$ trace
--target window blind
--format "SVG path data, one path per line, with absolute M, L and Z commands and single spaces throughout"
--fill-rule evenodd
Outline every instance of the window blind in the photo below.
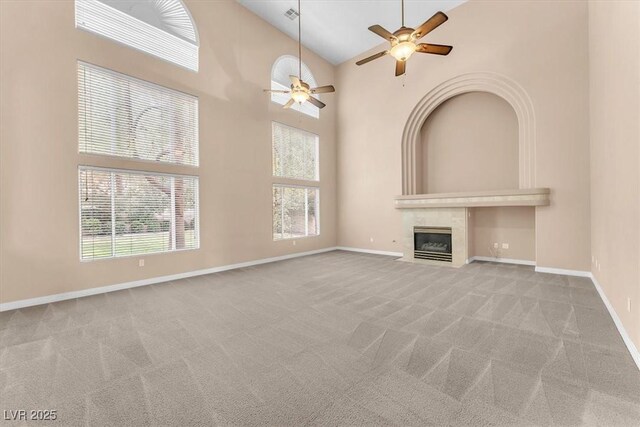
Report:
M 78 95 L 79 151 L 85 153 L 118 156 L 132 159 L 194 166 L 198 166 L 198 99 L 193 96 L 86 63 L 78 62 Z
M 274 240 L 297 238 L 318 235 L 320 231 L 319 220 L 319 189 L 316 187 L 302 187 L 273 184 L 273 236 Z
M 191 176 L 136 172 L 89 167 L 79 167 L 79 173 L 81 260 L 88 260 L 191 249 L 199 248 L 198 177 Z
M 177 36 L 128 14 L 99 0 L 75 0 L 75 15 L 76 27 L 102 36 L 194 71 L 198 71 L 198 46 L 196 32 L 188 12 L 184 9 L 183 5 L 171 0 L 157 3 L 161 6 L 166 6 L 165 15 L 153 17 L 158 21 L 168 21 L 166 25 L 183 35 L 186 39 Z
M 319 139 L 317 135 L 276 122 L 272 123 L 272 135 L 273 175 L 277 177 L 313 181 L 319 181 L 319 157 L 318 153 L 319 145 Z

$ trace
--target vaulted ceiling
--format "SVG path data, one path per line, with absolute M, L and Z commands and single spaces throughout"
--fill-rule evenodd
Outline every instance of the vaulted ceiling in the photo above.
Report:
M 302 0 L 302 44 L 330 62 L 337 65 L 358 55 L 384 42 L 381 38 L 366 29 L 373 24 L 379 24 L 392 32 L 401 27 L 401 0 Z M 297 0 L 236 0 L 241 4 L 283 32 L 296 39 L 298 35 L 298 19 L 291 19 L 284 15 L 291 8 L 297 11 Z M 467 0 L 405 0 L 405 25 L 414 28 L 422 23 L 438 11 L 447 12 Z M 438 43 L 436 31 L 432 42 Z

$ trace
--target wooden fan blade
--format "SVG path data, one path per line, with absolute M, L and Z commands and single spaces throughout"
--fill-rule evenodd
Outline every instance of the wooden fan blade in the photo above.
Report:
M 288 90 L 279 90 L 265 89 L 262 91 L 272 93 L 280 93 L 284 94 L 286 93 L 290 93 L 290 91 Z
M 416 46 L 416 52 L 433 54 L 442 55 L 447 55 L 452 51 L 452 46 L 422 43 Z
M 430 18 L 415 30 L 413 34 L 416 40 L 421 38 L 432 31 L 439 26 L 448 20 L 448 17 L 444 13 L 439 11 Z
M 376 24 L 377 25 L 370 26 L 368 29 L 374 33 L 385 39 L 389 41 L 392 41 L 396 39 L 396 38 L 392 33 L 385 29 L 381 26 Z
M 318 108 L 321 109 L 325 107 L 326 105 L 317 99 L 313 97 L 309 97 L 308 101 L 310 102 Z
M 362 65 L 369 62 L 379 58 L 386 55 L 389 52 L 387 51 L 383 51 L 371 56 L 356 62 L 356 65 Z
M 395 75 L 398 76 L 403 75 L 405 72 L 406 62 L 404 61 L 396 61 Z
M 294 103 L 295 102 L 293 98 L 292 98 L 282 107 L 285 109 L 289 109 Z
M 335 90 L 334 86 L 330 85 L 325 85 L 327 86 L 323 86 L 315 88 L 310 89 L 310 92 L 314 94 L 317 93 L 330 93 L 335 92 Z
M 297 76 L 291 75 L 289 75 L 291 83 L 295 86 L 301 86 L 301 82 L 299 78 Z

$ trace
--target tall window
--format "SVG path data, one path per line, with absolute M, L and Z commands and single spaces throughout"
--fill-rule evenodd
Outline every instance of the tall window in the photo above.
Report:
M 289 90 L 291 84 L 289 76 L 294 75 L 299 77 L 299 67 L 298 58 L 290 55 L 285 55 L 278 58 L 272 67 L 271 80 L 271 90 Z M 315 118 L 319 118 L 319 109 L 308 101 L 302 104 L 294 103 L 290 108 Z M 301 77 L 303 81 L 307 83 L 312 87 L 316 87 L 317 83 L 313 75 L 307 65 L 302 63 Z M 290 94 L 272 93 L 271 94 L 271 101 L 281 105 L 286 104 L 290 98 Z M 321 97 L 316 94 L 315 97 L 319 99 Z
M 176 173 L 162 173 L 158 171 L 138 171 L 79 166 L 80 235 L 81 259 L 86 260 L 199 248 L 198 199 L 198 177 Z M 78 62 L 79 116 L 79 152 L 109 156 L 107 163 L 115 161 L 112 156 L 145 163 L 145 170 L 153 169 L 156 164 L 165 163 L 163 170 L 198 165 L 198 98 L 85 63 Z
M 317 135 L 278 123 L 273 121 L 272 127 L 273 173 L 274 180 L 273 187 L 273 236 L 274 240 L 305 237 L 319 235 L 320 231 L 319 214 L 320 210 L 319 179 L 319 139 Z
M 117 0 L 75 0 L 75 17 L 76 27 L 102 36 L 173 63 L 194 71 L 198 71 L 198 57 L 199 43 L 197 30 L 194 22 L 187 8 L 181 0 L 129 0 L 125 1 Z

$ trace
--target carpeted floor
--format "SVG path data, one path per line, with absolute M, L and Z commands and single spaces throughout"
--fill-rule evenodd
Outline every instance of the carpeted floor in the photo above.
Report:
M 529 267 L 476 263 L 457 269 L 416 265 L 386 257 L 337 251 L 233 271 L 111 293 L 0 314 L 0 410 L 57 410 L 55 425 L 308 425 L 640 425 L 640 376 L 598 294 L 588 279 L 536 273 Z

